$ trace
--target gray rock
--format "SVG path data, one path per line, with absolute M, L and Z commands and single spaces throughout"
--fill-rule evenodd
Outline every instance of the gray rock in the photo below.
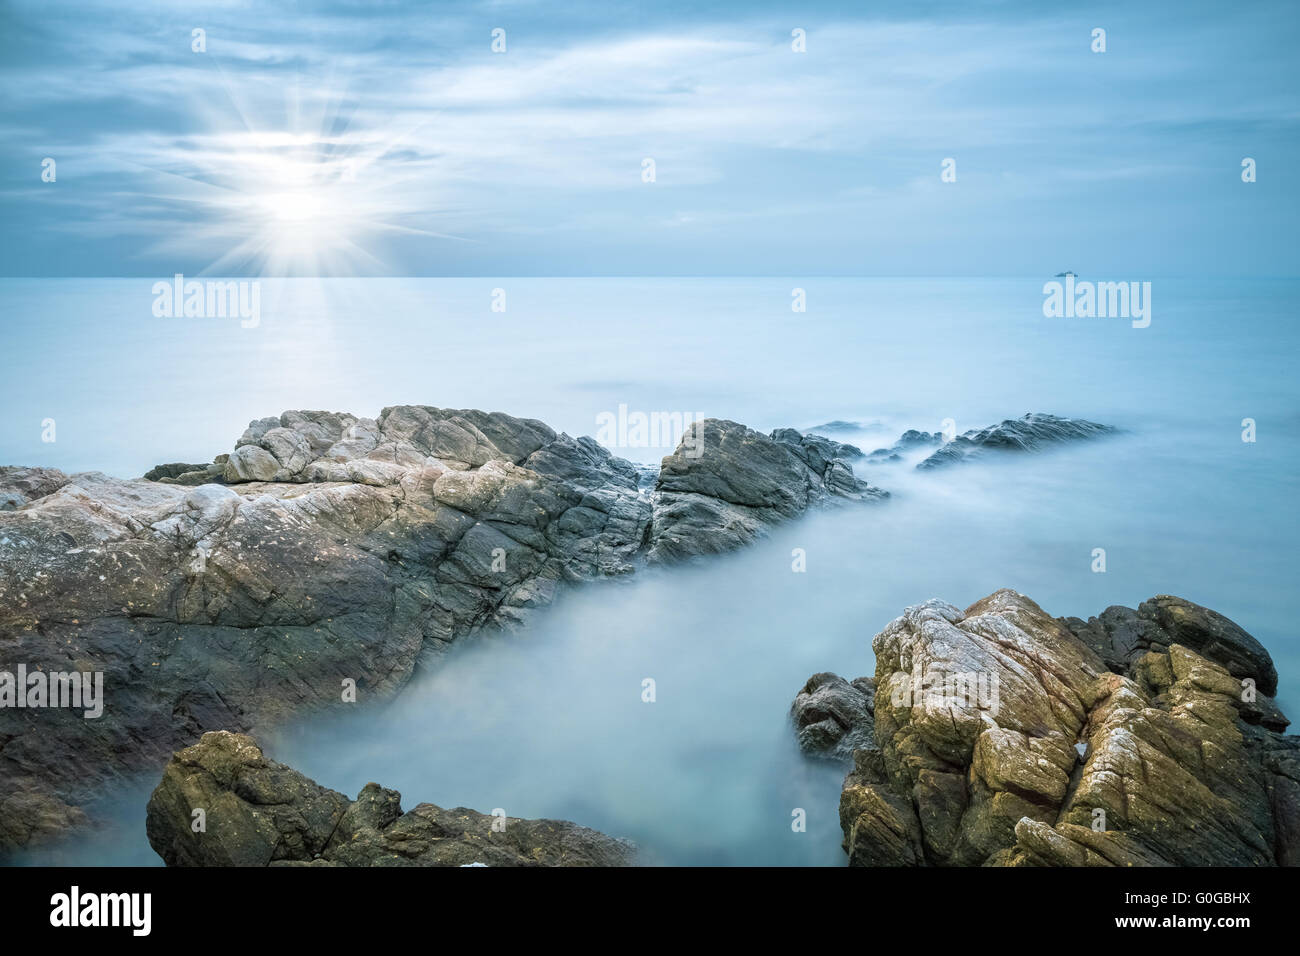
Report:
M 281 469 L 280 463 L 271 452 L 256 444 L 244 444 L 237 447 L 224 465 L 223 474 L 225 481 L 232 483 L 251 481 L 272 481 Z
M 205 471 L 208 465 L 203 463 L 195 464 L 177 462 L 157 465 L 145 473 L 143 479 L 151 481 L 160 481 L 164 479 L 176 479 L 182 474 Z
M 874 710 L 875 683 L 873 678 L 858 678 L 850 682 L 832 673 L 824 672 L 812 676 L 793 700 L 791 712 L 801 750 L 806 754 L 851 763 L 855 750 L 874 747 Z
M 0 851 L 44 837 L 121 776 L 159 768 L 175 750 L 209 730 L 249 731 L 339 703 L 342 681 L 355 681 L 362 703 L 386 700 L 406 685 L 420 661 L 432 665 L 452 642 L 477 632 L 520 627 L 569 585 L 633 572 L 641 566 L 732 550 L 819 505 L 877 500 L 887 495 L 853 475 L 851 446 L 783 429 L 768 437 L 731 421 L 705 420 L 665 463 L 651 491 L 641 470 L 588 439 L 558 434 L 539 421 L 473 410 L 395 405 L 373 419 L 326 411 L 292 411 L 252 422 L 232 451 L 204 467 L 129 482 L 90 472 L 69 476 L 50 469 L 0 469 L 0 536 L 0 632 L 9 660 L 48 670 L 101 672 L 106 695 L 104 716 L 88 721 L 77 711 L 0 709 L 0 806 L 28 815 L 0 827 Z M 1277 718 L 1261 705 L 1258 725 L 1271 726 Z
M 57 469 L 36 467 L 0 466 L 0 511 L 14 511 L 32 501 L 42 498 L 55 492 L 69 481 L 68 476 Z
M 769 437 L 737 423 L 713 418 L 694 422 L 675 453 L 664 458 L 655 491 L 654 512 L 648 558 L 651 562 L 671 561 L 728 551 L 749 543 L 775 525 L 834 499 L 859 501 L 884 499 L 889 494 L 854 477 L 849 463 L 839 455 L 845 446 L 818 436 L 805 436 L 791 429 L 779 430 Z
M 805 433 L 832 434 L 859 431 L 881 427 L 881 423 L 876 421 L 871 422 L 849 421 L 836 419 L 807 429 Z
M 1234 676 L 1253 679 L 1263 694 L 1276 695 L 1278 675 L 1270 656 L 1262 645 L 1234 622 L 1212 610 L 1171 595 L 1157 595 L 1139 606 L 1138 615 L 1155 623 L 1167 637 L 1165 642 L 1181 644 L 1224 667 Z
M 1115 433 L 1115 427 L 1079 419 L 1069 419 L 1041 413 L 1029 413 L 1019 419 L 1010 419 L 980 430 L 972 430 L 954 438 L 918 464 L 917 468 L 927 470 L 975 458 L 990 450 L 1023 452 L 1036 450 L 1045 444 L 1092 439 Z
M 909 429 L 902 434 L 898 440 L 888 448 L 878 448 L 871 452 L 867 457 L 869 463 L 897 462 L 902 460 L 902 453 L 909 452 L 921 447 L 931 447 L 942 444 L 943 438 L 942 433 L 938 432 L 929 433 L 913 429 Z

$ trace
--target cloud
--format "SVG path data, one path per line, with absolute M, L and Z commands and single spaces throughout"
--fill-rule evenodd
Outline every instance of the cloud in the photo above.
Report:
M 485 250 L 446 249 L 452 266 L 492 254 L 493 237 L 573 233 L 564 241 L 590 244 L 582 264 L 600 263 L 602 247 L 626 246 L 648 230 L 673 234 L 685 258 L 712 257 L 723 272 L 741 260 L 718 250 L 719 233 L 775 246 L 795 228 L 842 240 L 838 269 L 852 266 L 855 243 L 920 245 L 1022 203 L 1146 181 L 1201 180 L 1226 139 L 1238 152 L 1295 141 L 1296 116 L 1285 86 L 1267 80 L 1294 34 L 1269 11 L 1261 14 L 1278 35 L 1263 39 L 1248 20 L 1201 17 L 1194 6 L 1176 18 L 1109 7 L 1111 52 L 1099 57 L 1087 48 L 1092 21 L 1015 4 L 980 13 L 928 17 L 914 5 L 867 12 L 802 10 L 808 52 L 790 50 L 791 20 L 758 6 L 634 21 L 597 6 L 580 7 L 571 23 L 527 3 L 480 4 L 434 18 L 424 5 L 331 3 L 287 14 L 266 3 L 211 4 L 201 19 L 163 3 L 89 4 L 74 20 L 61 5 L 27 3 L 8 13 L 14 33 L 43 52 L 0 72 L 0 92 L 12 106 L 0 126 L 9 173 L 0 182 L 10 222 L 0 240 L 13 256 L 69 231 L 104 240 L 102 270 L 123 265 L 127 251 L 109 240 L 135 236 L 136 256 L 152 257 L 169 223 L 187 232 L 172 248 L 204 261 L 177 264 L 191 271 L 229 257 L 232 234 L 253 242 L 263 229 L 251 213 L 264 194 L 307 186 L 348 207 L 357 222 L 351 236 L 377 261 L 408 270 L 442 243 L 477 240 Z M 60 196 L 39 188 L 29 173 L 36 153 L 60 158 Z M 960 189 L 941 189 L 937 164 L 957 157 Z M 202 19 L 208 52 L 190 51 L 190 31 Z M 492 54 L 490 30 L 507 28 L 508 52 Z M 642 183 L 641 162 L 655 159 L 656 182 Z M 888 229 L 871 221 L 888 209 Z

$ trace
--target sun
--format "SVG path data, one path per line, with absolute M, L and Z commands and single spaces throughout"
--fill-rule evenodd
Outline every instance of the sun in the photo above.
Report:
M 286 223 L 296 223 L 311 225 L 324 219 L 325 207 L 320 197 L 309 192 L 282 192 L 256 197 L 256 201 L 263 207 L 267 215 L 273 220 Z
M 206 128 L 184 136 L 181 149 L 170 148 L 164 161 L 153 167 L 158 188 L 141 196 L 146 202 L 168 201 L 186 209 L 185 244 L 211 257 L 203 274 L 325 277 L 391 273 L 383 253 L 396 233 L 459 241 L 474 241 L 428 228 L 440 191 L 436 158 L 409 147 L 409 139 L 426 120 L 409 129 L 356 120 L 353 109 L 341 110 L 348 97 L 323 87 L 287 100 L 279 117 L 257 116 L 239 106 L 254 98 L 222 74 L 232 111 L 224 112 L 213 101 L 197 114 L 207 119 Z

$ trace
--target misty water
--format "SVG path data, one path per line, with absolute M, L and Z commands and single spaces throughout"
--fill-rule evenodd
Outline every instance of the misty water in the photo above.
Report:
M 1288 372 L 1297 342 L 1294 282 L 1154 281 L 1152 326 L 1134 330 L 1126 319 L 1044 319 L 1040 279 L 974 280 L 598 280 L 464 279 L 282 282 L 265 291 L 261 326 L 244 331 L 233 321 L 152 318 L 148 280 L 2 281 L 4 314 L 26 317 L 0 364 L 7 416 L 0 429 L 0 461 L 137 475 L 158 461 L 203 460 L 229 449 L 248 420 L 296 407 L 369 413 L 404 402 L 510 411 L 573 433 L 595 433 L 596 415 L 619 408 L 701 412 L 767 429 L 847 419 L 864 428 L 835 436 L 871 450 L 910 426 L 935 430 L 950 417 L 961 431 L 1033 410 L 1084 417 L 1125 429 L 1114 438 L 920 473 L 908 462 L 857 469 L 893 496 L 886 502 L 830 508 L 784 526 L 756 546 L 720 559 L 572 589 L 522 634 L 485 636 L 459 645 L 391 702 L 280 728 L 262 739 L 271 756 L 350 796 L 371 780 L 402 791 L 406 809 L 421 801 L 577 821 L 638 842 L 648 863 L 842 865 L 836 804 L 843 768 L 804 760 L 796 750 L 787 708 L 807 676 L 828 669 L 850 678 L 874 673 L 870 638 L 907 606 L 934 596 L 963 607 L 999 587 L 1017 588 L 1055 615 L 1086 615 L 1173 592 L 1227 614 L 1261 640 L 1277 662 L 1283 711 L 1300 714 L 1300 647 L 1293 620 L 1300 389 Z M 71 863 L 158 862 L 143 837 L 143 803 L 157 775 L 106 794 L 98 836 L 41 855 Z M 652 462 L 665 448 L 617 448 L 625 457 Z M 40 421 L 57 419 L 58 442 L 40 443 Z M 793 287 L 807 289 L 808 312 L 790 311 Z M 490 312 L 491 289 L 507 290 L 507 312 Z M 807 810 L 807 833 L 791 831 L 793 809 Z M 1256 420 L 1258 441 L 1242 442 L 1242 419 Z M 1106 549 L 1106 573 L 1093 573 L 1093 548 Z M 792 549 L 806 551 L 807 572 L 792 571 Z M 656 701 L 642 702 L 644 678 L 656 681 Z

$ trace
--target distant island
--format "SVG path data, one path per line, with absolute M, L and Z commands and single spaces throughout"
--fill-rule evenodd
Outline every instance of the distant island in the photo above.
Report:
M 1055 277 L 1077 277 L 1077 274 L 1068 270 L 1064 272 L 1057 273 Z

